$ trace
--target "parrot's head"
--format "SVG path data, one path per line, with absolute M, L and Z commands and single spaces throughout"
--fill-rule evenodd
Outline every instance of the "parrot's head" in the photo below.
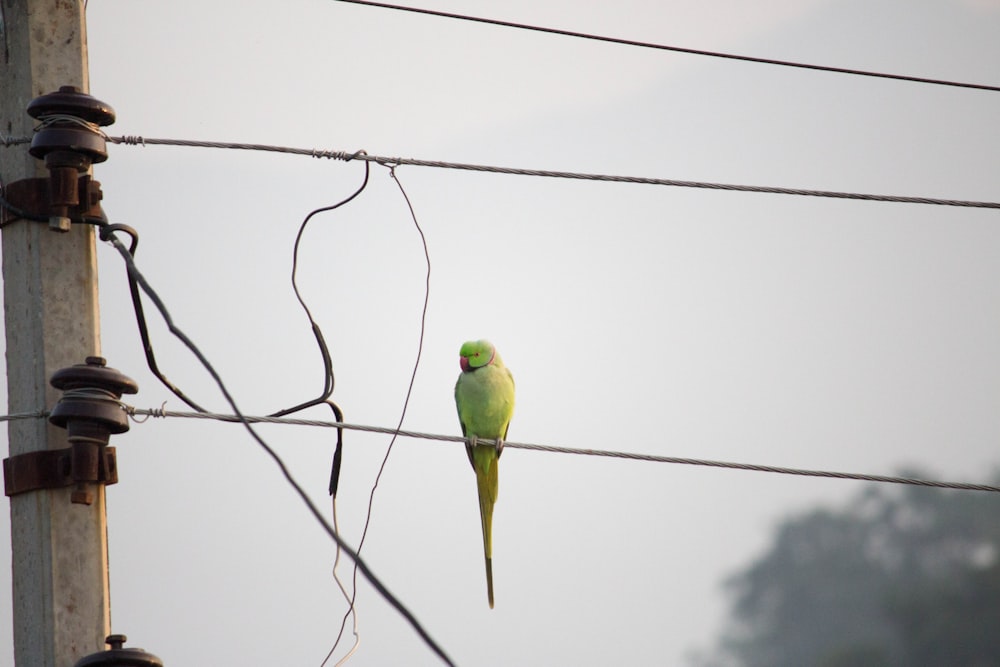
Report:
M 463 371 L 468 372 L 493 363 L 496 353 L 493 344 L 486 340 L 478 340 L 465 342 L 460 349 L 460 364 Z

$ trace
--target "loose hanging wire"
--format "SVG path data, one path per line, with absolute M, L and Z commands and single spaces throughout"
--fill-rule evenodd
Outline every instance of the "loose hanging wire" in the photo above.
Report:
M 304 232 L 311 219 L 318 214 L 333 211 L 345 205 L 355 199 L 367 187 L 369 180 L 369 165 L 366 161 L 363 182 L 353 193 L 344 199 L 334 204 L 314 209 L 306 215 L 299 227 L 294 242 L 291 281 L 295 296 L 307 317 L 323 359 L 324 369 L 324 388 L 318 397 L 306 401 L 292 407 L 277 411 L 272 415 L 278 417 L 286 415 L 326 402 L 333 391 L 335 382 L 333 370 L 332 359 L 321 329 L 315 320 L 299 289 L 297 278 L 299 251 Z M 346 161 L 354 159 L 365 152 L 358 151 Z
M 306 227 L 312 218 L 318 214 L 333 211 L 352 201 L 365 190 L 369 182 L 370 170 L 369 163 L 365 162 L 364 178 L 360 186 L 349 196 L 335 204 L 315 209 L 306 215 L 297 232 L 293 247 L 293 256 L 291 278 L 294 294 L 306 315 L 320 352 L 324 367 L 324 386 L 319 396 L 289 408 L 277 411 L 271 416 L 280 417 L 300 411 L 319 404 L 326 404 L 334 414 L 338 421 L 343 421 L 343 413 L 340 407 L 330 399 L 335 386 L 335 378 L 331 356 L 320 326 L 315 320 L 298 287 L 297 276 L 300 244 Z M 343 443 L 343 431 L 338 430 L 328 489 L 330 496 L 336 498 L 342 461 Z M 348 161 L 364 154 L 364 151 L 356 151 Z
M 337 548 L 334 563 L 331 573 L 344 599 L 348 602 L 349 608 L 345 614 L 338 634 L 332 647 L 322 662 L 321 667 L 325 666 L 339 644 L 345 628 L 348 616 L 352 617 L 352 633 L 354 641 L 350 649 L 334 667 L 339 667 L 350 659 L 360 647 L 360 637 L 359 622 L 354 600 L 354 593 L 356 593 L 356 584 L 353 592 L 349 593 L 337 574 L 341 556 L 341 550 Z M 331 495 L 331 499 L 334 527 L 339 533 L 339 527 L 336 506 L 336 496 Z
M 336 204 L 316 209 L 309 213 L 300 225 L 294 243 L 291 279 L 294 293 L 306 315 L 320 351 L 324 367 L 324 388 L 318 397 L 291 407 L 277 411 L 271 416 L 280 417 L 320 404 L 328 405 L 337 421 L 344 421 L 343 411 L 330 398 L 334 388 L 334 376 L 331 357 L 321 329 L 313 317 L 299 290 L 297 280 L 298 254 L 301 240 L 306 226 L 313 216 L 319 213 L 335 210 L 356 198 L 367 187 L 370 168 L 366 161 L 363 183 L 350 195 Z M 129 289 L 147 365 L 156 378 L 176 396 L 197 412 L 208 412 L 205 408 L 186 395 L 183 391 L 169 380 L 159 367 L 150 338 L 139 286 L 130 272 L 128 278 Z M 328 490 L 331 496 L 336 496 L 342 459 L 343 433 L 338 430 Z M 112 226 L 114 231 L 125 231 L 133 238 L 129 251 L 134 256 L 138 241 L 138 233 L 128 226 Z M 0 204 L 9 209 L 9 203 L 0 195 Z M 38 221 L 47 221 L 45 217 L 37 216 Z M 18 210 L 15 214 L 21 213 L 28 214 Z
M 318 397 L 276 412 L 271 416 L 280 417 L 300 411 L 316 405 L 325 404 L 330 408 L 338 421 L 343 421 L 343 412 L 336 402 L 330 399 L 335 387 L 335 378 L 331 354 L 321 329 L 301 293 L 297 281 L 300 245 L 307 225 L 314 216 L 335 210 L 352 201 L 364 191 L 368 184 L 370 173 L 370 165 L 366 161 L 363 182 L 351 195 L 332 205 L 316 208 L 306 215 L 299 227 L 294 241 L 291 280 L 293 291 L 308 320 L 322 358 L 324 369 L 324 380 L 323 389 Z M 337 429 L 337 437 L 332 461 L 328 490 L 331 500 L 331 513 L 335 532 L 339 532 L 336 499 L 342 462 L 343 448 L 343 429 Z M 349 606 L 344 619 L 353 615 L 355 642 L 348 655 L 352 655 L 359 645 L 358 621 L 353 597 L 349 595 L 339 576 L 338 571 L 341 555 L 341 549 L 338 543 L 331 573 L 342 595 Z M 354 155 L 360 155 L 364 151 L 357 151 Z
M 136 266 L 132 255 L 116 236 L 114 232 L 123 230 L 124 226 L 111 227 L 102 224 L 101 239 L 112 244 L 124 260 L 129 274 L 138 284 L 154 304 L 167 325 L 170 332 L 182 342 L 194 355 L 213 379 L 233 411 L 235 420 L 239 421 L 276 464 L 286 480 L 331 539 L 348 555 L 373 587 L 405 618 L 424 641 L 447 665 L 454 665 L 452 661 L 412 614 L 388 589 L 361 558 L 357 552 L 348 545 L 328 522 L 303 489 L 294 478 L 281 458 L 257 432 L 239 409 L 232 395 L 214 367 L 192 340 L 175 324 L 165 304 Z
M 370 524 L 375 494 L 389 457 L 403 424 L 411 396 L 422 354 L 426 329 L 426 319 L 429 302 L 431 263 L 426 237 L 416 215 L 413 205 L 395 171 L 397 165 L 381 164 L 389 169 L 390 176 L 396 183 L 406 203 L 415 227 L 420 237 L 426 265 L 424 298 L 420 321 L 420 332 L 416 357 L 399 419 L 380 466 L 370 493 L 364 526 L 357 550 L 361 552 Z M 352 583 L 353 591 L 350 601 L 349 611 L 343 618 L 340 629 L 334 644 L 321 666 L 324 667 L 338 646 L 343 635 L 348 615 L 354 611 L 357 589 L 357 567 L 353 570 Z M 356 624 L 356 613 L 354 626 L 355 643 L 351 649 L 334 667 L 340 667 L 354 654 L 359 642 Z

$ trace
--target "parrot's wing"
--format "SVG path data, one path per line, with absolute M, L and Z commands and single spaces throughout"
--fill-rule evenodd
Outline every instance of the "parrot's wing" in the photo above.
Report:
M 474 470 L 475 470 L 475 462 L 473 458 L 473 449 L 471 445 L 466 442 L 465 448 L 466 448 L 468 458 Z M 463 437 L 468 437 L 466 427 L 464 423 L 462 425 Z
M 463 437 L 468 438 L 467 427 L 462 414 L 462 408 L 463 400 L 461 390 L 461 376 L 458 383 L 456 383 L 455 392 L 455 398 L 460 424 L 462 429 Z M 466 449 L 470 464 L 475 470 L 475 465 L 473 457 L 472 447 L 466 442 Z

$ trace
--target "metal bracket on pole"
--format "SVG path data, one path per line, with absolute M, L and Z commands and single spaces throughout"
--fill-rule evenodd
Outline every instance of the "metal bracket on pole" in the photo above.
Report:
M 21 218 L 23 213 L 47 218 L 51 229 L 62 232 L 69 232 L 72 222 L 87 218 L 104 219 L 100 204 L 101 197 L 100 184 L 91 179 L 88 172 L 92 164 L 107 161 L 106 136 L 100 128 L 114 123 L 115 113 L 110 106 L 72 86 L 61 86 L 58 92 L 40 96 L 29 103 L 27 112 L 39 121 L 29 149 L 31 155 L 45 162 L 50 177 L 20 180 L 5 187 L 5 198 L 15 211 L 4 206 L 0 226 Z
M 77 189 L 74 197 L 65 193 L 53 196 L 51 178 L 28 178 L 6 184 L 4 188 L 4 198 L 14 208 L 26 213 L 49 217 L 50 227 L 57 231 L 68 231 L 71 221 L 85 218 L 104 219 L 104 214 L 100 204 L 103 197 L 100 184 L 86 173 L 79 176 L 76 181 Z M 0 228 L 23 218 L 19 213 L 5 207 L 0 207 Z M 57 205 L 58 200 L 65 208 L 65 216 L 48 216 Z
M 51 450 L 43 450 L 26 453 L 3 459 L 4 495 L 10 496 L 42 489 L 66 487 L 83 482 L 98 483 L 108 485 L 118 483 L 115 447 L 101 447 L 94 445 Z
M 139 390 L 136 381 L 107 366 L 103 357 L 88 357 L 85 363 L 57 370 L 49 382 L 65 393 L 52 410 L 49 421 L 57 426 L 67 429 L 70 448 L 30 452 L 4 459 L 5 495 L 10 496 L 35 490 L 77 485 L 71 496 L 71 502 L 88 505 L 93 502 L 92 484 L 113 484 L 118 481 L 115 449 L 107 446 L 111 435 L 129 430 L 128 418 L 120 403 L 122 394 L 134 394 Z

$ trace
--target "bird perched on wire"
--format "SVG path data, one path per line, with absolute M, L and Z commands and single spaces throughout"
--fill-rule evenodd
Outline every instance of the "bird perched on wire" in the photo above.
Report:
M 485 340 L 464 342 L 460 350 L 460 363 L 462 371 L 455 386 L 455 399 L 463 434 L 469 441 L 466 445 L 467 453 L 476 476 L 483 535 L 489 607 L 494 608 L 494 598 L 492 568 L 492 516 L 498 490 L 498 463 L 514 408 L 514 383 L 511 373 L 504 365 L 493 344 Z

